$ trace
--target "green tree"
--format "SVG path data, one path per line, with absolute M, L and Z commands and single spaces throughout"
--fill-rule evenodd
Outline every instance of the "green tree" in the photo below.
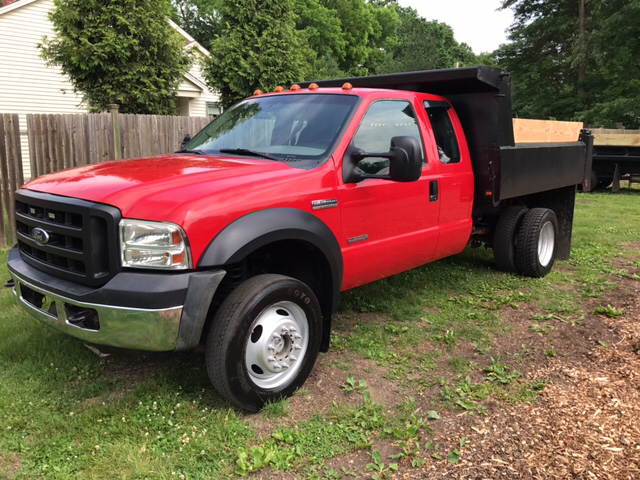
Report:
M 611 0 L 601 3 L 597 23 L 598 28 L 592 31 L 587 43 L 588 50 L 591 54 L 593 69 L 592 75 L 587 77 L 587 84 L 589 101 L 579 117 L 591 126 L 616 127 L 619 123 L 628 128 L 640 128 L 640 0 Z
M 495 52 L 500 65 L 506 67 L 514 76 L 514 110 L 520 117 L 539 118 L 555 118 L 565 120 L 582 120 L 592 126 L 603 125 L 613 127 L 620 122 L 629 128 L 637 128 L 640 124 L 640 38 L 638 31 L 640 12 L 640 0 L 609 0 L 605 2 L 598 0 L 503 0 L 502 7 L 514 10 L 514 21 L 509 30 L 509 43 L 503 45 Z
M 375 65 L 381 62 L 381 58 L 384 54 L 384 49 L 395 42 L 395 38 L 398 22 L 398 18 L 394 8 L 381 1 L 374 4 L 365 2 L 365 0 L 319 0 L 322 5 L 332 11 L 339 20 L 346 45 L 344 56 L 336 60 L 341 71 L 353 76 L 366 75 L 370 73 L 375 73 Z
M 458 62 L 461 66 L 475 63 L 476 57 L 468 45 L 459 43 L 455 40 L 453 31 L 449 25 L 435 21 L 428 21 L 422 17 L 412 8 L 405 8 L 396 6 L 400 21 L 397 30 L 397 41 L 389 50 L 386 56 L 377 68 L 378 73 L 404 72 L 430 69 L 453 68 Z
M 308 47 L 301 36 L 296 33 L 295 25 L 294 0 L 271 0 L 260 2 L 253 0 L 236 0 L 220 4 L 219 11 L 222 26 L 220 33 L 211 44 L 211 56 L 206 62 L 204 71 L 208 84 L 220 92 L 222 106 L 228 106 L 240 99 L 252 94 L 255 89 L 269 90 L 278 85 L 288 86 L 292 82 L 305 78 L 309 68 L 307 57 L 309 53 Z
M 122 112 L 133 113 L 175 114 L 175 94 L 182 77 L 190 65 L 190 59 L 183 49 L 184 39 L 166 22 L 172 11 L 169 0 L 112 0 L 108 2 L 93 0 L 54 0 L 55 7 L 49 15 L 56 37 L 43 40 L 41 47 L 43 57 L 51 65 L 60 66 L 64 74 L 68 76 L 75 90 L 82 95 L 92 111 L 102 111 L 111 103 L 119 104 Z
M 499 63 L 507 68 L 514 76 L 514 110 L 520 117 L 537 118 L 547 118 L 551 117 L 567 120 L 574 118 L 576 112 L 582 110 L 581 100 L 578 96 L 578 61 L 585 62 L 585 58 L 577 58 L 579 30 L 579 1 L 572 0 L 504 0 L 502 6 L 513 10 L 514 21 L 509 30 L 509 43 L 501 46 L 497 53 Z
M 221 27 L 221 20 L 218 11 L 219 5 L 222 0 L 174 0 L 175 12 L 173 19 L 199 43 L 206 48 L 209 48 L 211 42 L 220 31 Z
M 341 22 L 335 11 L 324 5 L 321 0 L 298 0 L 298 5 L 296 25 L 297 30 L 303 34 L 309 49 L 307 79 L 321 79 L 344 76 L 341 66 L 346 57 L 347 41 L 343 33 Z

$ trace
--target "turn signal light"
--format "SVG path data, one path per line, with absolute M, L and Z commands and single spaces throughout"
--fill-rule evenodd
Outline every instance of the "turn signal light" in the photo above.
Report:
M 278 86 L 273 90 L 276 92 L 280 92 L 284 91 L 284 88 L 282 86 Z
M 293 84 L 290 89 L 292 91 L 296 91 L 301 89 L 301 87 L 297 84 Z
M 343 84 L 342 89 L 345 90 L 350 90 L 354 87 L 349 83 L 347 82 Z
M 320 87 L 315 83 L 311 83 L 308 88 L 310 90 L 316 90 Z
M 255 95 L 259 95 L 263 94 L 263 91 L 262 91 L 258 89 L 256 89 L 253 94 L 255 97 Z

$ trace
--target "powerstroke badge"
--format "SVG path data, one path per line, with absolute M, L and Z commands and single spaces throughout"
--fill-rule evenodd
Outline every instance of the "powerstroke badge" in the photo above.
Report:
M 316 200 L 312 201 L 312 209 L 315 210 L 319 210 L 331 208 L 336 208 L 338 205 L 338 200 L 336 199 L 324 199 L 322 200 Z

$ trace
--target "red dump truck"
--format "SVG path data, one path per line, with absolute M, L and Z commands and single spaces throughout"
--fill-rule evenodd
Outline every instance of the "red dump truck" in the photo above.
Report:
M 499 68 L 478 67 L 305 83 L 271 93 L 259 93 L 236 104 L 191 139 L 179 153 L 164 156 L 85 166 L 36 178 L 16 192 L 17 245 L 10 250 L 8 263 L 18 301 L 32 316 L 65 333 L 94 344 L 153 351 L 185 350 L 206 343 L 206 366 L 215 390 L 235 405 L 250 410 L 258 410 L 268 401 L 293 394 L 309 375 L 319 352 L 329 348 L 332 315 L 337 311 L 340 292 L 461 252 L 469 243 L 492 246 L 499 269 L 534 277 L 544 277 L 556 260 L 569 258 L 576 188 L 585 178 L 591 138 L 586 131 L 572 143 L 514 145 L 509 74 Z

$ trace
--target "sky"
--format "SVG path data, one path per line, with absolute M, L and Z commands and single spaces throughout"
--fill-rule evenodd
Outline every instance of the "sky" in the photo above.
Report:
M 446 23 L 453 28 L 455 38 L 459 42 L 467 43 L 476 54 L 493 51 L 502 43 L 506 43 L 506 35 L 505 31 L 510 25 L 512 21 L 512 10 L 496 11 L 501 4 L 501 0 L 399 0 L 400 6 L 411 7 L 417 10 L 420 15 L 428 20 L 435 20 Z

